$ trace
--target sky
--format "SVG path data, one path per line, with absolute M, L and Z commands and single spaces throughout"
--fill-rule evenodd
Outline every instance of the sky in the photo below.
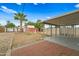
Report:
M 39 19 L 43 21 L 48 19 L 53 18 L 59 15 L 63 15 L 65 13 L 70 12 L 76 10 L 78 10 L 79 8 L 79 3 L 0 3 L 0 22 L 2 25 L 6 25 L 6 21 L 10 21 L 17 25 L 19 25 L 19 21 L 14 19 L 14 13 L 23 12 L 26 16 L 27 14 L 26 19 L 28 19 L 28 21 L 36 22 L 38 19 L 39 21 Z

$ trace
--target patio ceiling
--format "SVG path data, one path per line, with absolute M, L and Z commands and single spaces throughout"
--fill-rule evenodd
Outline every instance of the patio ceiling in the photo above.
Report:
M 70 12 L 65 14 L 64 15 L 53 18 L 49 19 L 45 21 L 44 20 L 44 24 L 59 25 L 79 25 L 79 10 L 75 10 L 77 11 Z

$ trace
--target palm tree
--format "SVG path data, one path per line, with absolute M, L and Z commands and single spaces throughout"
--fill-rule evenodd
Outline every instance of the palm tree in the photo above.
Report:
M 10 22 L 11 21 L 7 21 L 7 24 L 5 25 L 6 29 L 6 33 L 7 31 L 8 25 Z
M 24 18 L 27 16 L 23 14 L 25 13 L 15 13 L 14 18 L 15 20 L 19 20 L 20 22 L 20 32 L 23 32 L 22 26 L 22 22 L 26 20 L 26 21 L 28 20 Z
M 14 32 L 15 24 L 14 24 L 9 21 L 8 20 L 6 26 L 6 30 L 7 32 L 7 28 L 13 28 L 13 32 Z
M 44 25 L 41 20 L 37 20 L 37 22 L 33 25 L 40 31 L 42 31 L 44 26 Z
M 19 26 L 16 26 L 17 31 L 18 33 L 18 30 Z
M 29 22 L 25 24 L 29 25 L 34 25 L 36 23 L 29 21 Z
M 9 25 L 10 28 L 13 28 L 13 33 L 15 30 L 15 24 L 11 23 Z

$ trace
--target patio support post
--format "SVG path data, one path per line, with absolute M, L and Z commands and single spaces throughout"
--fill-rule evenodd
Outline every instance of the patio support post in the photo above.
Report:
M 47 34 L 45 32 L 45 25 L 44 23 L 43 31 L 43 35 Z
M 72 25 L 72 38 L 74 38 L 74 25 Z
M 66 24 L 64 27 L 64 37 L 66 37 Z
M 74 37 L 74 25 L 73 27 L 73 39 Z
M 59 37 L 60 35 L 60 25 L 59 27 Z
M 70 40 L 72 37 L 72 32 L 71 34 L 72 30 L 71 25 L 70 27 Z
M 65 25 L 63 29 L 64 31 L 63 35 L 65 36 Z
M 52 38 L 52 25 L 50 25 L 50 32 Z
M 73 35 L 72 26 L 71 24 L 71 38 L 71 40 L 73 36 L 72 35 Z
M 74 25 L 75 31 L 75 39 L 76 37 L 76 27 Z
M 58 26 L 58 37 L 60 33 L 59 34 L 60 28 L 60 26 Z
M 68 35 L 68 29 L 66 24 L 65 29 L 65 36 L 67 39 Z
M 70 39 L 72 39 L 72 25 L 70 28 Z
M 65 27 L 65 38 L 66 36 L 66 25 Z
M 75 33 L 75 39 L 76 37 L 76 27 L 74 25 Z
M 59 35 L 61 35 L 61 26 L 59 26 Z
M 70 40 L 72 38 L 71 34 L 72 30 L 71 31 L 71 27 L 70 25 L 69 32 Z
M 66 27 L 66 37 L 68 38 L 69 37 L 68 32 L 68 27 Z
M 55 26 L 55 36 L 57 36 L 57 26 Z
M 65 36 L 65 25 L 63 29 L 64 31 L 63 35 Z
M 65 37 L 67 37 L 67 26 L 65 26 Z
M 74 24 L 73 28 L 74 34 L 74 38 L 76 38 L 76 28 Z

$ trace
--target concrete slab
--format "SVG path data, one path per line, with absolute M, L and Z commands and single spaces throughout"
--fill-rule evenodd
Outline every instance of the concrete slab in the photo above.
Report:
M 45 37 L 44 40 L 46 40 L 60 45 L 73 49 L 79 51 L 79 38 L 69 38 L 61 36 L 56 36 L 58 37 Z

